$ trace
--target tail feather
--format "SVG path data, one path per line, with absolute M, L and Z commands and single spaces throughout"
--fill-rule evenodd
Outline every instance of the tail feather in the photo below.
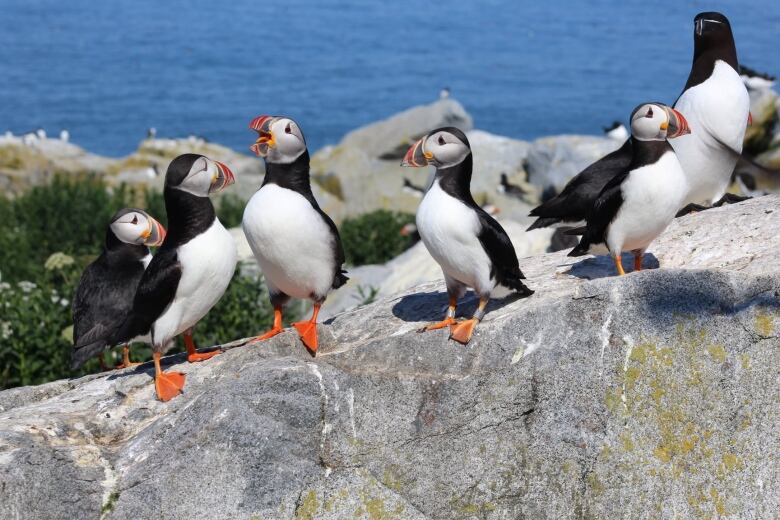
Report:
M 525 278 L 521 271 L 519 275 L 503 280 L 502 286 L 503 285 L 511 289 L 523 297 L 526 297 L 531 295 L 535 292 L 528 287 L 521 281 Z
M 527 228 L 527 232 L 536 229 L 548 227 L 557 223 L 561 222 L 561 219 L 556 217 L 539 217 L 532 225 Z
M 339 270 L 336 274 L 332 286 L 333 289 L 337 289 L 346 284 L 349 279 L 346 275 L 347 271 L 345 270 Z
M 79 368 L 87 361 L 96 355 L 106 350 L 108 344 L 105 339 L 99 339 L 87 344 L 74 346 L 71 357 L 71 368 L 75 370 Z
M 577 246 L 569 252 L 567 256 L 571 257 L 575 257 L 582 256 L 589 254 L 590 244 L 587 240 L 583 237 Z

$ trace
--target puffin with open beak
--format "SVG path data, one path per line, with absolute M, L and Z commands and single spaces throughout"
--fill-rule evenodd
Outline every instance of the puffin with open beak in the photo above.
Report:
M 668 140 L 692 133 L 685 118 L 679 111 L 660 103 L 645 103 L 635 108 L 631 115 L 631 126 L 633 146 L 631 163 L 604 187 L 587 219 L 587 226 L 568 232 L 583 235 L 579 244 L 568 255 L 577 256 L 607 252 L 613 257 L 619 276 L 625 274 L 621 257 L 622 251 L 631 250 L 634 255 L 634 270 L 640 271 L 644 253 L 651 242 L 660 235 L 672 221 L 688 193 L 688 181 L 675 152 Z
M 242 223 L 244 233 L 265 277 L 274 311 L 273 328 L 255 339 L 266 340 L 282 332 L 282 309 L 290 298 L 313 300 L 313 312 L 310 320 L 293 323 L 305 346 L 314 355 L 318 348 L 316 322 L 319 311 L 329 292 L 344 285 L 348 279 L 342 267 L 346 259 L 337 227 L 330 217 L 321 209 L 313 195 L 310 183 L 309 155 L 302 131 L 296 122 L 287 117 L 263 115 L 252 120 L 249 127 L 258 133 L 258 139 L 249 149 L 265 159 L 266 173 L 262 185 L 246 205 Z
M 126 208 L 117 212 L 112 218 L 106 230 L 104 249 L 98 258 L 86 267 L 77 286 L 72 304 L 74 331 L 72 359 L 72 368 L 78 368 L 97 353 L 100 357 L 101 367 L 105 367 L 102 353 L 115 345 L 103 340 L 105 332 L 119 327 L 132 307 L 133 297 L 141 277 L 152 258 L 149 248 L 161 245 L 166 233 L 163 226 L 142 209 Z M 150 343 L 147 330 L 141 337 L 134 338 L 123 344 L 123 361 L 115 367 L 119 369 L 139 365 L 130 361 L 128 343 L 138 341 Z
M 234 175 L 226 165 L 198 154 L 182 154 L 171 162 L 166 173 L 164 195 L 169 224 L 168 234 L 144 273 L 135 295 L 132 309 L 120 330 L 113 336 L 118 343 L 150 329 L 155 367 L 155 384 L 158 397 L 165 402 L 182 392 L 186 376 L 179 372 L 161 372 L 160 357 L 170 349 L 176 336 L 182 333 L 190 362 L 204 361 L 220 352 L 198 353 L 192 337 L 192 329 L 211 309 L 219 300 L 226 290 L 235 270 L 237 259 L 237 248 L 232 236 L 223 226 L 217 217 L 209 195 L 222 190 L 234 182 Z
M 482 319 L 492 291 L 498 285 L 506 287 L 525 297 L 534 293 L 521 282 L 525 277 L 521 271 L 514 247 L 502 226 L 474 201 L 470 189 L 473 160 L 469 141 L 463 132 L 453 126 L 435 130 L 418 141 L 409 149 L 401 166 L 415 167 L 436 166 L 436 171 L 433 183 L 423 198 L 416 215 L 417 230 L 428 251 L 442 268 L 449 297 L 449 306 L 444 320 L 425 327 L 422 331 L 450 327 L 450 338 L 464 344 L 468 343 L 476 326 Z M 458 299 L 464 295 L 467 287 L 473 288 L 479 298 L 479 305 L 472 318 L 461 322 L 454 320 Z

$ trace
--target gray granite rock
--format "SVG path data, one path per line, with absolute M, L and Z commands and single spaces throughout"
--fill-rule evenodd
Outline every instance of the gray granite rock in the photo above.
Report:
M 446 331 L 415 333 L 420 324 L 440 317 L 447 300 L 440 282 L 426 284 L 335 317 L 320 327 L 321 351 L 312 359 L 291 332 L 263 344 L 228 344 L 224 354 L 199 364 L 187 364 L 181 356 L 166 358 L 167 364 L 188 374 L 185 394 L 165 404 L 154 400 L 150 366 L 0 393 L 0 518 L 210 519 L 215 518 L 398 519 L 621 518 L 771 518 L 780 508 L 780 467 L 774 455 L 780 442 L 780 388 L 777 383 L 780 338 L 779 197 L 771 196 L 678 219 L 650 249 L 644 271 L 617 278 L 607 258 L 568 259 L 563 252 L 526 258 L 520 263 L 536 293 L 526 300 L 496 299 L 468 347 L 448 341 Z M 477 303 L 467 296 L 458 313 L 468 315 Z

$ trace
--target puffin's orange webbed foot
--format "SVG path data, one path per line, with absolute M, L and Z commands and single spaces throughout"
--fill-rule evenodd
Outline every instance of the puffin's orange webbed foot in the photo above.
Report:
M 316 322 L 308 321 L 304 321 L 300 322 L 296 322 L 292 324 L 299 334 L 304 344 L 311 353 L 315 354 L 318 347 L 318 343 L 316 326 Z
M 476 326 L 479 322 L 475 317 L 455 324 L 451 325 L 451 329 L 450 338 L 464 345 L 470 341 Z
M 274 321 L 272 329 L 263 334 L 252 339 L 249 343 L 254 342 L 263 341 L 271 338 L 283 332 L 282 323 L 282 314 L 281 307 L 274 307 Z
M 161 401 L 166 402 L 174 398 L 182 392 L 185 382 L 185 374 L 178 372 L 161 372 L 155 376 L 155 385 L 157 396 Z
M 419 333 L 425 332 L 433 330 L 437 330 L 441 329 L 457 324 L 457 322 L 453 317 L 448 317 L 443 320 L 418 329 Z
M 123 361 L 115 366 L 116 369 L 121 369 L 133 367 L 141 365 L 143 363 L 137 362 L 131 362 L 129 355 L 129 346 L 124 344 L 123 349 Z
M 202 353 L 197 352 L 195 344 L 191 332 L 185 332 L 183 336 L 188 355 L 187 359 L 189 363 L 193 363 L 207 360 L 222 353 L 218 350 Z

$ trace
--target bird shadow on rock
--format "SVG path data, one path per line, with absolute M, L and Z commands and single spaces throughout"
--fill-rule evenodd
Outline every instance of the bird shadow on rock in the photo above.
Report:
M 426 292 L 405 295 L 393 306 L 392 311 L 394 316 L 407 322 L 439 321 L 443 318 L 449 303 L 449 295 L 445 292 Z M 464 297 L 459 300 L 456 317 L 471 317 L 477 308 L 480 299 L 470 290 Z M 486 308 L 486 314 L 510 304 L 523 297 L 513 292 L 505 296 L 498 298 L 491 298 Z
M 572 265 L 570 270 L 566 273 L 576 277 L 589 280 L 613 276 L 617 276 L 617 270 L 614 262 L 610 255 L 598 255 L 600 256 L 590 257 L 585 259 Z M 652 253 L 646 253 L 643 259 L 642 266 L 642 270 L 657 269 L 661 266 L 658 260 Z M 634 255 L 629 252 L 622 255 L 622 264 L 627 273 L 633 272 Z

